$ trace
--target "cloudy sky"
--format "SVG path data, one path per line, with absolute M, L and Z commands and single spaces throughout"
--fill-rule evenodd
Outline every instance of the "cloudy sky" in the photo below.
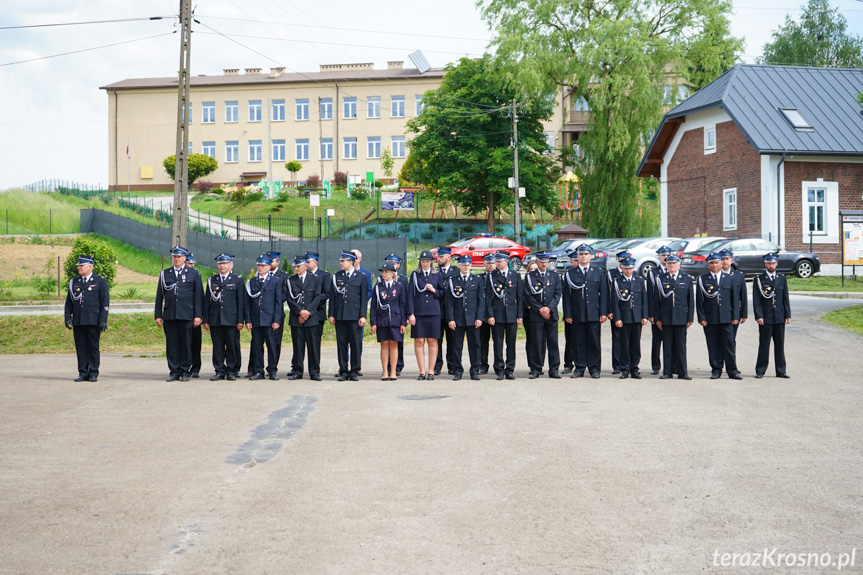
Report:
M 108 138 L 107 95 L 98 87 L 127 78 L 174 76 L 178 67 L 179 38 L 175 32 L 177 0 L 4 0 L 0 26 L 0 190 L 50 178 L 105 185 L 108 177 Z M 374 62 L 376 67 L 386 67 L 386 60 L 405 60 L 411 51 L 421 49 L 433 66 L 441 66 L 462 56 L 481 56 L 491 37 L 472 0 L 399 1 L 395 0 L 319 0 L 313 3 L 299 0 L 192 0 L 201 24 L 193 25 L 192 74 L 220 74 L 223 68 L 269 67 L 279 65 L 298 72 L 316 71 L 322 63 Z M 734 0 L 733 33 L 745 38 L 744 61 L 753 61 L 774 30 L 789 12 L 796 17 L 800 12 L 797 2 L 778 0 Z M 848 19 L 851 32 L 863 33 L 863 3 L 852 0 L 833 0 Z M 7 27 L 122 19 L 142 19 L 136 21 L 12 29 Z M 161 16 L 161 20 L 144 19 Z

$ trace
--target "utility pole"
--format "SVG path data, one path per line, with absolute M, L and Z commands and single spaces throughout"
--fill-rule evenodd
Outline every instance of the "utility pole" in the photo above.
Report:
M 191 18 L 191 0 L 180 0 L 181 47 L 180 52 L 180 68 L 178 74 L 178 105 L 175 162 L 175 179 L 172 230 L 172 242 L 178 245 L 186 246 L 188 226 L 187 220 L 188 214 L 188 137 L 190 81 Z
M 323 186 L 323 182 L 325 178 L 324 169 L 324 159 L 322 153 L 322 118 L 320 113 L 321 107 L 321 98 L 319 95 L 318 100 L 319 134 L 319 150 L 318 150 L 320 158 L 320 175 L 321 181 L 320 185 Z M 337 142 L 334 142 L 333 147 L 337 146 Z
M 516 100 L 513 98 L 512 107 L 513 129 L 514 155 L 514 211 L 515 235 L 514 242 L 521 244 L 520 221 L 520 198 L 518 152 L 519 148 L 517 126 L 518 121 Z

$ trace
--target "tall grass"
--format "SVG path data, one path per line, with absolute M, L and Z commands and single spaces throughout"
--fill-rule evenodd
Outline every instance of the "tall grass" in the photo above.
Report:
M 80 232 L 80 208 L 46 193 L 31 192 L 19 189 L 12 189 L 5 192 L 0 193 L 0 234 L 63 234 Z M 82 206 L 87 203 L 81 201 Z
M 116 250 L 119 263 L 131 270 L 157 278 L 161 270 L 171 265 L 171 257 L 166 253 L 163 261 L 162 254 L 138 249 L 113 238 L 97 234 L 89 234 L 88 237 L 92 237 L 108 245 Z M 195 266 L 204 280 L 216 273 L 215 269 L 199 265 Z

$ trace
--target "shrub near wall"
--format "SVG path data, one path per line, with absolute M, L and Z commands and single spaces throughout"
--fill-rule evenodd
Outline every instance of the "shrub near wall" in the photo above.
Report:
M 64 261 L 64 270 L 67 282 L 78 275 L 77 264 L 79 255 L 86 255 L 94 258 L 94 265 L 93 272 L 105 278 L 110 289 L 114 287 L 116 275 L 116 260 L 117 256 L 115 250 L 102 242 L 84 237 L 76 240 L 69 255 Z

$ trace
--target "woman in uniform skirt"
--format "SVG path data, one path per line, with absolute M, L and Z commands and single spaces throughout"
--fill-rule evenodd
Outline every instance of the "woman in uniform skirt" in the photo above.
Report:
M 388 261 L 379 269 L 381 276 L 372 293 L 370 319 L 372 332 L 376 334 L 377 340 L 381 346 L 382 381 L 393 381 L 397 380 L 396 371 L 396 366 L 398 358 L 398 344 L 403 341 L 407 321 L 406 304 L 406 291 L 404 286 L 397 281 L 394 262 Z
M 408 321 L 411 325 L 411 336 L 414 340 L 414 348 L 420 372 L 418 380 L 434 380 L 433 365 L 437 357 L 438 340 L 441 336 L 441 309 L 440 300 L 444 295 L 442 274 L 436 272 L 431 269 L 434 259 L 430 251 L 424 249 L 419 256 L 420 268 L 412 272 L 409 279 L 407 290 L 407 302 L 406 309 L 408 316 Z M 428 348 L 428 356 L 423 355 L 426 343 Z

